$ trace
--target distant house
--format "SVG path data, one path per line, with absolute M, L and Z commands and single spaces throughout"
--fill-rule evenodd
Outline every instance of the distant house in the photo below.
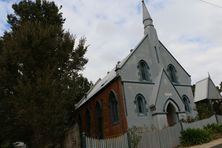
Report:
M 87 94 L 75 107 L 78 114 L 78 122 L 80 126 L 80 131 L 85 132 L 87 136 L 98 138 L 107 138 L 121 135 L 134 126 L 135 126 L 143 130 L 160 129 L 173 125 L 183 118 L 192 117 L 196 117 L 195 105 L 193 101 L 193 96 L 191 86 L 191 80 L 190 76 L 186 71 L 166 48 L 159 40 L 152 19 L 143 1 L 142 3 L 144 31 L 144 35 L 142 39 L 139 43 L 130 53 L 126 58 L 116 64 L 115 68 L 106 75 L 103 79 L 99 79 Z
M 195 86 L 195 91 L 194 102 L 195 102 L 197 106 L 204 105 L 206 106 L 205 111 L 210 111 L 215 113 L 220 114 L 222 113 L 222 97 L 215 85 L 209 75 L 208 77 L 202 80 L 197 82 Z M 199 113 L 200 115 L 203 113 Z

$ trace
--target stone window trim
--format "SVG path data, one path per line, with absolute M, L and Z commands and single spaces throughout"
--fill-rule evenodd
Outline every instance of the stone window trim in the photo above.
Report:
M 191 113 L 190 99 L 185 95 L 183 95 L 182 98 L 184 105 L 185 110 L 187 113 Z
M 137 67 L 139 71 L 138 73 L 140 81 L 146 81 L 151 82 L 152 81 L 151 78 L 150 69 L 146 61 L 145 60 L 141 60 L 138 62 L 138 66 Z
M 173 64 L 169 64 L 167 67 L 167 71 L 169 75 L 169 77 L 172 83 L 177 84 L 178 82 L 177 75 L 177 71 L 174 65 Z
M 147 106 L 147 102 L 145 98 L 142 94 L 137 94 L 135 98 L 134 104 L 135 102 L 136 106 L 136 111 L 138 116 L 146 116 L 148 111 L 147 107 L 145 106 Z

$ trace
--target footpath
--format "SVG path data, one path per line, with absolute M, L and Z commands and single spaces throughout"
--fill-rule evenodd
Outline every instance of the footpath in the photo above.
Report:
M 191 148 L 222 148 L 222 138 L 221 138 L 214 140 L 208 143 L 194 146 L 188 147 Z

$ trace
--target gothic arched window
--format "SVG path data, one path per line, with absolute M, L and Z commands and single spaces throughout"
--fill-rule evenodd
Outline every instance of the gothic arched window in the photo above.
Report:
M 79 129 L 81 130 L 79 130 L 81 135 L 82 131 L 82 118 L 80 113 L 78 116 L 78 121 Z
M 149 67 L 145 61 L 143 60 L 141 60 L 138 65 L 140 78 L 141 80 L 150 81 L 151 81 L 151 76 L 149 72 Z
M 176 72 L 177 72 L 175 68 L 172 64 L 169 64 L 167 69 L 169 76 L 170 80 L 172 81 L 170 82 L 177 83 L 177 81 Z
M 191 112 L 190 103 L 189 98 L 185 95 L 182 97 L 185 109 L 186 112 Z
M 91 125 L 91 119 L 90 112 L 87 108 L 86 113 L 86 131 L 88 136 L 90 136 L 90 131 L 91 127 L 90 123 Z
M 135 101 L 136 101 L 135 104 L 136 102 L 137 112 L 139 114 L 146 114 L 147 112 L 146 105 L 146 101 L 143 95 L 139 94 L 138 96 L 137 94 Z
M 95 121 L 96 129 L 96 137 L 100 139 L 104 138 L 103 137 L 103 118 L 102 113 L 103 115 L 102 111 L 102 107 L 101 102 L 98 102 L 97 100 L 96 105 L 95 119 L 96 117 Z
M 118 101 L 115 94 L 113 94 L 115 93 L 111 91 L 109 95 L 109 104 L 111 115 L 112 123 L 114 123 L 118 121 L 119 120 L 118 109 Z

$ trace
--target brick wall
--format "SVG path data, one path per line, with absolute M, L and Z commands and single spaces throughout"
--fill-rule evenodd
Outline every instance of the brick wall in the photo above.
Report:
M 122 85 L 120 79 L 121 78 L 117 78 L 114 80 L 104 88 L 92 98 L 77 110 L 78 114 L 81 116 L 82 120 L 82 132 L 85 132 L 87 136 L 94 137 L 98 138 L 98 132 L 96 128 L 95 114 L 96 110 L 96 103 L 97 101 L 101 102 L 102 106 L 103 128 L 103 138 L 109 138 L 119 136 L 123 134 L 127 131 L 127 123 L 126 119 L 123 92 Z M 109 102 L 109 95 L 112 90 L 116 95 L 118 100 L 118 106 L 119 118 L 118 122 L 114 123 L 112 123 L 111 112 L 110 113 Z M 87 108 L 90 112 L 90 116 L 91 118 L 90 125 L 90 133 L 87 133 L 86 126 L 86 112 Z

